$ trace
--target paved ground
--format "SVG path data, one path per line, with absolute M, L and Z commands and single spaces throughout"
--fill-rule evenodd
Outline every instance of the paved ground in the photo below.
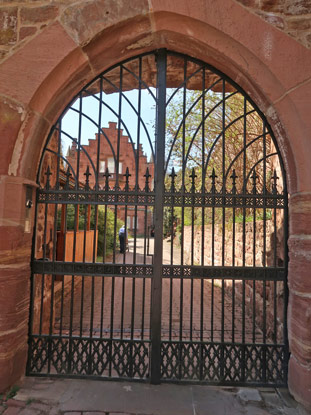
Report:
M 311 413 L 299 406 L 290 396 L 286 389 L 278 390 L 263 388 L 258 389 L 236 388 L 226 388 L 206 386 L 175 385 L 171 384 L 152 385 L 144 383 L 61 379 L 35 378 L 28 377 L 20 384 L 20 388 L 14 396 L 17 388 L 11 390 L 11 398 L 0 403 L 0 415 L 7 415 L 306 415 Z
M 121 334 L 123 338 L 143 338 L 150 338 L 150 318 L 151 280 L 138 278 L 134 279 L 129 278 L 111 277 L 100 278 L 84 277 L 82 294 L 82 278 L 77 276 L 75 282 L 74 302 L 71 315 L 71 291 L 66 292 L 62 308 L 60 300 L 55 307 L 56 318 L 54 329 L 55 334 L 60 333 L 67 334 L 72 326 L 73 333 L 79 335 L 107 336 L 110 332 L 115 337 Z M 162 282 L 162 339 L 179 339 L 181 335 L 183 340 L 201 340 L 201 334 L 204 341 L 221 341 L 223 331 L 224 341 L 242 341 L 243 322 L 242 313 L 242 304 L 236 301 L 234 308 L 234 316 L 232 310 L 232 299 L 226 293 L 222 299 L 221 282 L 213 282 L 206 280 L 172 279 L 164 278 Z M 262 332 L 254 325 L 251 316 L 245 315 L 245 341 L 262 341 Z M 117 254 L 116 263 L 133 263 L 133 240 L 130 240 L 130 250 L 125 255 Z M 143 254 L 144 250 L 143 239 L 138 238 L 136 250 L 136 264 L 143 263 Z M 163 264 L 170 264 L 170 241 L 164 241 Z M 174 247 L 174 257 L 180 257 L 180 248 Z M 201 294 L 203 290 L 204 302 L 203 312 L 201 314 Z M 150 252 L 153 252 L 153 238 L 150 243 Z M 147 257 L 147 262 L 151 264 L 151 258 Z M 222 322 L 222 308 L 224 312 L 224 318 Z M 180 323 L 181 315 L 182 309 L 182 323 Z M 177 258 L 174 263 L 179 263 Z

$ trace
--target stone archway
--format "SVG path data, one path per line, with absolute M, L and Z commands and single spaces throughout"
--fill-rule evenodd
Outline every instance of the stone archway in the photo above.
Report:
M 302 327 L 308 327 L 308 297 L 304 292 L 309 292 L 308 275 L 310 183 L 307 155 L 308 143 L 305 137 L 309 121 L 306 109 L 310 93 L 310 79 L 306 68 L 310 68 L 310 55 L 307 50 L 275 29 L 251 15 L 233 1 L 225 0 L 219 9 L 195 7 L 189 12 L 183 3 L 164 5 L 154 2 L 152 10 L 144 5 L 145 14 L 136 17 L 125 9 L 123 23 L 121 16 L 109 22 L 107 29 L 100 33 L 102 26 L 94 26 L 84 39 L 74 27 L 74 13 L 62 22 L 63 26 L 56 22 L 50 25 L 1 65 L 3 75 L 0 85 L 3 112 L 9 115 L 4 124 L 4 130 L 11 141 L 6 142 L 1 169 L 2 179 L 2 189 L 7 204 L 2 206 L 3 227 L 2 250 L 6 259 L 2 270 L 4 282 L 11 275 L 10 286 L 5 285 L 6 296 L 11 299 L 4 314 L 3 333 L 7 333 L 4 349 L 10 344 L 10 351 L 2 360 L 4 387 L 20 376 L 21 372 L 18 368 L 25 360 L 27 325 L 27 300 L 25 294 L 28 279 L 31 238 L 24 231 L 24 212 L 25 184 L 32 185 L 38 158 L 50 124 L 59 112 L 64 95 L 73 95 L 80 85 L 100 71 L 125 57 L 162 46 L 166 46 L 205 60 L 227 73 L 248 92 L 267 116 L 278 140 L 289 177 L 289 191 L 291 195 L 289 284 L 291 293 L 289 318 L 291 347 L 293 354 L 290 365 L 290 387 L 296 397 L 304 402 L 308 402 L 308 389 L 311 381 L 308 373 L 310 332 Z M 62 41 L 63 47 L 51 54 L 44 51 L 56 41 Z M 265 44 L 263 37 L 269 36 L 274 40 L 267 50 L 261 47 Z M 252 30 L 241 29 L 240 20 L 246 18 Z M 87 10 L 79 11 L 83 23 L 87 23 L 88 15 Z M 20 70 L 20 63 L 29 75 L 26 82 Z M 285 50 L 290 59 L 277 55 L 279 50 Z M 66 75 L 61 69 L 61 62 L 67 65 Z M 34 66 L 40 58 L 42 64 L 39 70 Z M 15 291 L 19 293 L 19 301 L 12 297 Z M 18 302 L 21 308 L 14 311 Z M 12 267 L 13 262 L 21 265 Z M 135 22 L 135 33 L 132 28 Z

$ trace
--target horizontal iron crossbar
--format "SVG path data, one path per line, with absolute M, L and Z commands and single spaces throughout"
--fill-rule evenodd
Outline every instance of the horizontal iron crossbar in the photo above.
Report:
M 222 279 L 245 280 L 260 280 L 283 281 L 285 278 L 285 268 L 259 267 L 234 267 L 226 266 L 228 267 L 214 266 L 179 266 L 171 265 L 169 266 L 163 266 L 163 278 L 185 278 L 208 279 Z
M 70 190 L 45 190 L 41 189 L 38 191 L 37 202 L 51 204 L 79 204 L 102 205 L 125 205 L 144 206 L 148 205 L 149 206 L 154 204 L 154 193 L 136 192 L 131 191 L 127 192 L 108 191 L 108 192 L 99 190 L 98 192 L 92 191 Z
M 71 275 L 88 276 L 100 276 L 98 277 L 106 276 L 135 277 L 150 278 L 153 274 L 153 267 L 149 265 L 129 265 L 125 264 L 119 265 L 113 264 L 91 263 L 55 262 L 49 261 L 35 260 L 33 263 L 33 272 L 36 274 Z
M 162 274 L 164 278 L 226 279 L 240 280 L 285 281 L 285 268 L 261 267 L 242 267 L 194 266 L 186 266 L 166 265 L 162 267 Z M 153 266 L 147 265 L 137 265 L 127 264 L 121 265 L 111 264 L 89 263 L 55 262 L 47 261 L 37 260 L 33 262 L 33 273 L 38 274 L 71 275 L 88 276 L 105 276 L 136 277 L 149 278 L 153 276 Z
M 254 194 L 256 195 L 248 194 L 244 195 L 236 194 L 237 195 L 227 194 L 211 193 L 203 194 L 181 193 L 168 194 L 166 193 L 164 197 L 164 206 L 178 206 L 201 207 L 210 207 L 214 208 L 219 207 L 252 208 L 274 208 L 283 209 L 285 205 L 285 198 L 283 195 L 263 194 Z

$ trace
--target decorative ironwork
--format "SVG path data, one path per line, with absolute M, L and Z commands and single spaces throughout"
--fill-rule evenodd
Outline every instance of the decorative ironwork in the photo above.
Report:
M 272 131 L 264 116 L 243 90 L 225 75 L 206 63 L 174 52 L 160 50 L 132 58 L 100 74 L 76 95 L 52 128 L 43 152 L 38 173 L 36 222 L 32 257 L 31 310 L 27 373 L 34 375 L 138 379 L 158 383 L 162 381 L 195 382 L 228 385 L 257 385 L 280 386 L 286 384 L 288 353 L 286 317 L 287 297 L 287 224 L 288 206 L 285 171 Z

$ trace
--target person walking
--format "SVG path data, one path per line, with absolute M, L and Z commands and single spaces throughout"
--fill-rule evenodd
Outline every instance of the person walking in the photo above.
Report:
M 125 251 L 126 236 L 126 232 L 125 225 L 124 225 L 120 228 L 119 233 L 120 250 L 120 253 L 124 253 Z

